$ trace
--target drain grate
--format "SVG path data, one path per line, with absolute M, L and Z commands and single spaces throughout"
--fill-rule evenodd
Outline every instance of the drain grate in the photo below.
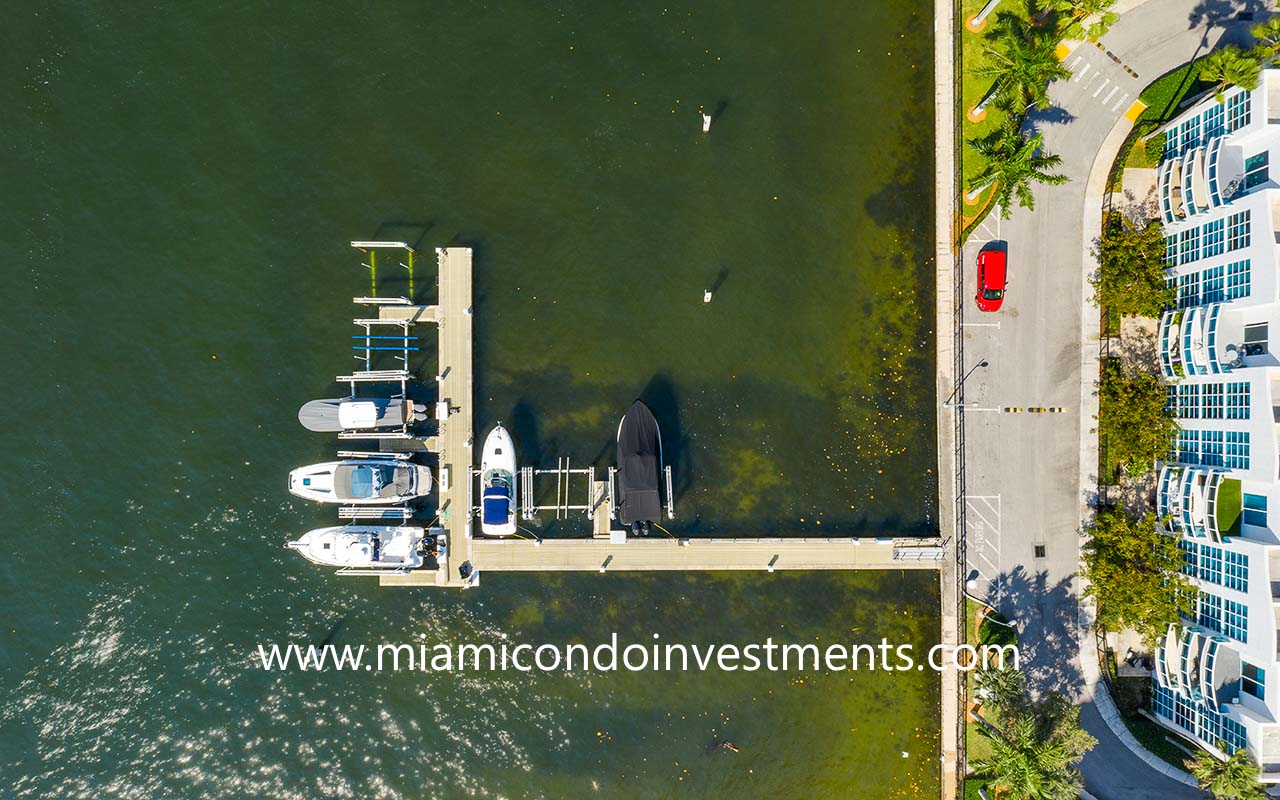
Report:
M 1034 557 L 1038 559 L 1042 559 L 1046 557 L 1046 545 L 1034 545 Z

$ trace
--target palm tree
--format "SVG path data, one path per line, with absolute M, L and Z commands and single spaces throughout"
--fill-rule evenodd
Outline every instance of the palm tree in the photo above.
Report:
M 987 160 L 984 168 L 970 181 L 970 191 L 977 191 L 996 183 L 996 201 L 1000 204 L 1002 218 L 1009 219 L 1013 200 L 1028 210 L 1034 210 L 1033 182 L 1059 186 L 1067 182 L 1067 176 L 1048 172 L 1061 163 L 1061 157 L 1042 152 L 1043 138 L 1040 133 L 1023 136 L 1016 119 L 1009 115 L 998 129 L 985 137 L 969 140 L 970 146 Z
M 1058 34 L 1067 38 L 1082 36 L 1089 39 L 1096 39 L 1105 34 L 1112 24 L 1118 19 L 1118 15 L 1110 10 L 1116 0 L 1045 0 L 1043 13 L 1047 14 L 1050 10 L 1059 12 L 1061 22 Z
M 1217 84 L 1215 96 L 1220 103 L 1223 99 L 1224 91 L 1232 85 L 1248 90 L 1258 88 L 1261 72 L 1261 61 L 1256 53 L 1248 53 L 1233 45 L 1229 45 L 1206 56 L 1202 63 L 1200 79 Z
M 994 79 L 996 92 L 1014 109 L 1024 109 L 1033 106 L 1043 109 L 1050 105 L 1047 93 L 1048 84 L 1055 79 L 1067 79 L 1073 74 L 1056 56 L 1057 38 L 1053 32 L 1035 27 L 1015 14 L 1004 12 L 997 16 L 997 24 L 983 47 L 988 64 L 974 72 L 981 77 Z
M 1200 750 L 1194 758 L 1185 761 L 1185 766 L 1197 779 L 1201 789 L 1209 792 L 1217 800 L 1264 800 L 1267 796 L 1258 782 L 1259 770 L 1246 749 L 1236 750 L 1227 760 L 1220 760 L 1206 751 Z M 1226 742 L 1218 742 L 1218 748 L 1225 751 L 1227 747 Z
M 995 712 L 995 716 L 1009 715 L 1022 705 L 1026 695 L 1026 683 L 1024 673 L 1007 665 L 1002 668 L 989 668 L 978 671 L 974 676 L 976 694 L 984 698 L 985 704 Z
M 1079 759 L 1063 741 L 1042 736 L 1036 719 L 1028 714 L 1011 720 L 1001 727 L 978 729 L 991 741 L 992 753 L 989 757 L 976 760 L 972 765 L 977 774 L 989 779 L 1000 796 L 1009 800 L 1066 800 L 1077 797 L 1082 781 L 1074 765 Z
M 1280 47 L 1280 17 L 1270 17 L 1266 21 L 1254 26 L 1250 31 L 1251 35 L 1262 43 L 1273 56 Z

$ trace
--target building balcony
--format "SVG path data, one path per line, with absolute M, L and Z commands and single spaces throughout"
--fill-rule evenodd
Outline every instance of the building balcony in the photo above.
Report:
M 1220 541 L 1224 537 L 1238 534 L 1242 507 L 1241 481 L 1227 477 L 1221 470 L 1209 467 L 1163 465 L 1157 483 L 1156 507 L 1167 532 L 1179 533 L 1188 537 Z
M 1183 199 L 1183 172 L 1182 168 L 1183 158 L 1170 158 L 1163 163 L 1157 175 L 1160 204 L 1163 221 L 1167 224 L 1172 224 L 1187 217 Z
M 1224 303 L 1216 302 L 1207 305 L 1165 312 L 1161 319 L 1158 331 L 1159 355 L 1162 374 L 1167 378 L 1202 375 L 1227 374 L 1242 365 L 1243 346 L 1230 343 L 1243 334 L 1232 326 L 1232 315 L 1223 316 Z
M 1220 713 L 1239 697 L 1242 671 L 1240 654 L 1223 637 L 1191 627 L 1181 628 L 1171 625 L 1161 646 L 1157 648 L 1155 677 L 1158 684 L 1175 692 L 1185 700 L 1205 704 L 1210 710 Z

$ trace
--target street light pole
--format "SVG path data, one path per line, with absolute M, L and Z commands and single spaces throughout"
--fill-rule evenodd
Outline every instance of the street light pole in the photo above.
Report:
M 989 362 L 983 359 L 969 369 L 956 385 L 951 394 L 943 404 L 943 408 L 952 408 L 964 405 L 951 402 L 951 400 L 962 387 L 964 382 L 979 368 L 984 368 L 989 366 Z

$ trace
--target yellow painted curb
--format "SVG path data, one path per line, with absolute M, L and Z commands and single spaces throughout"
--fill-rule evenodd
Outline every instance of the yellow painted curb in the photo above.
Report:
M 1055 55 L 1060 61 L 1064 61 L 1073 50 L 1064 43 L 1059 43 L 1055 49 Z
M 1131 121 L 1136 121 L 1138 118 L 1147 108 L 1146 104 L 1140 101 L 1135 101 L 1125 113 L 1125 117 Z

